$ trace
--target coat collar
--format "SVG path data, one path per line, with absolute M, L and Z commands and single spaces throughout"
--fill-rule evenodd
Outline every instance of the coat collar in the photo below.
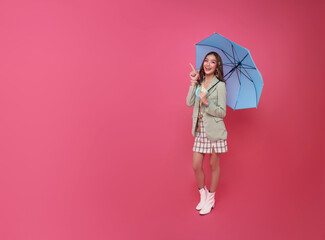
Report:
M 219 81 L 220 81 L 214 74 L 214 77 L 207 90 L 208 91 Z

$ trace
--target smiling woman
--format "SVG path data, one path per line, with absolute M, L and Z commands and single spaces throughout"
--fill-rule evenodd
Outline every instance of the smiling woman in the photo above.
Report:
M 191 85 L 186 100 L 188 106 L 194 106 L 193 113 L 193 118 L 192 133 L 195 138 L 193 149 L 193 168 L 200 194 L 200 201 L 196 208 L 201 215 L 209 213 L 214 206 L 215 202 L 215 191 L 218 184 L 220 173 L 220 154 L 228 151 L 227 146 L 227 131 L 223 119 L 226 115 L 226 87 L 223 78 L 223 68 L 222 61 L 219 55 L 214 52 L 210 52 L 205 57 L 203 61 L 199 72 L 191 65 L 193 70 L 190 74 L 191 80 Z M 203 161 L 205 154 L 210 154 L 211 178 L 210 190 L 207 189 L 205 183 L 205 177 L 203 169 Z M 199 92 L 197 98 L 195 92 Z

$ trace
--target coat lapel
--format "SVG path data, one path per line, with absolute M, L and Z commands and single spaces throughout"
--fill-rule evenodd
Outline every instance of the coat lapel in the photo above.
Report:
M 208 92 L 214 85 L 215 87 L 215 84 L 219 81 L 221 80 L 217 80 L 219 79 L 214 75 L 214 77 L 212 81 L 207 90 Z

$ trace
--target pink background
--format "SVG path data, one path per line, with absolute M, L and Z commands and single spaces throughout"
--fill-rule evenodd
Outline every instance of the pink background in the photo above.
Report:
M 324 1 L 239 1 L 133 1 L 129 0 L 115 1 L 40 0 L 22 1 L 0 1 L 0 193 L 0 240 L 131 239 L 271 239 L 325 239 L 325 178 L 324 77 L 325 32 Z M 192 167 L 192 147 L 194 139 L 191 134 L 192 109 L 186 106 L 185 100 L 189 85 L 190 62 L 195 63 L 195 44 L 216 32 L 249 49 L 264 79 L 264 87 L 258 108 L 234 111 L 228 107 L 225 122 L 228 132 L 228 153 L 221 155 L 221 174 L 216 196 L 216 209 L 202 218 L 195 209 L 199 197 Z M 210 176 L 209 165 L 207 157 L 204 163 L 209 187 Z

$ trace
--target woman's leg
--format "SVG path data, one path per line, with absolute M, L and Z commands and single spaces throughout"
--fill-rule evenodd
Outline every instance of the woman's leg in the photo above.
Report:
M 213 151 L 210 157 L 211 176 L 210 192 L 215 192 L 219 181 L 220 173 L 220 159 L 221 153 L 216 153 L 213 148 Z
M 203 169 L 203 164 L 204 154 L 198 152 L 194 152 L 193 155 L 193 168 L 195 175 L 198 187 L 201 188 L 203 188 L 205 185 L 205 177 Z

